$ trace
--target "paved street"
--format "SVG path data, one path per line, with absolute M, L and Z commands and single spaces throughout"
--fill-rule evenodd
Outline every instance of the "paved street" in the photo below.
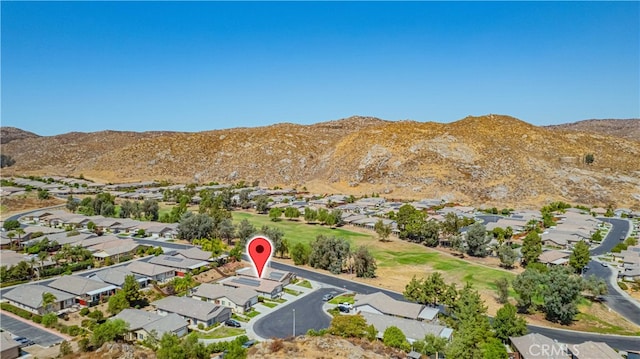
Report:
M 629 233 L 630 225 L 628 220 L 612 218 L 604 218 L 597 218 L 613 225 L 611 229 L 605 238 L 602 242 L 601 245 L 590 251 L 592 256 L 601 255 L 611 251 L 614 246 L 619 243 L 621 238 L 627 238 Z
M 291 336 L 294 332 L 293 321 L 294 311 L 295 309 L 295 335 L 304 335 L 309 329 L 313 329 L 317 330 L 329 327 L 331 320 L 330 316 L 323 311 L 322 307 L 324 303 L 322 296 L 333 291 L 340 293 L 344 292 L 329 288 L 322 288 L 305 296 L 305 297 L 283 306 L 260 319 L 253 325 L 253 329 L 256 334 L 263 338 L 285 338 Z
M 25 337 L 33 341 L 37 344 L 44 347 L 48 347 L 63 341 L 63 338 L 31 325 L 9 316 L 3 313 L 0 313 L 0 326 L 2 329 L 15 335 Z

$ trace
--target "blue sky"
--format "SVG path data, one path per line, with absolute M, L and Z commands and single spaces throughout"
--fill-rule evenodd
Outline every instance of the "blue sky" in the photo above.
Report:
M 592 118 L 640 118 L 640 2 L 347 2 L 1 2 L 2 125 L 18 127 L 44 135 L 106 129 L 144 131 L 149 130 L 197 131 L 242 126 L 259 126 L 282 122 L 307 124 L 357 115 L 374 116 L 390 120 L 452 122 L 468 115 L 507 114 L 538 125 L 569 122 Z

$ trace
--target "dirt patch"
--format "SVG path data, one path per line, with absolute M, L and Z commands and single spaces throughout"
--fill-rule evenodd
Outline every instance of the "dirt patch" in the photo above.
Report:
M 379 342 L 370 342 L 366 340 L 352 339 L 344 339 L 331 336 L 314 337 L 304 336 L 300 336 L 295 338 L 270 340 L 260 343 L 248 351 L 248 358 L 273 358 L 277 359 L 300 358 L 313 358 L 318 359 L 327 358 L 368 358 L 372 359 L 393 358 L 406 358 L 406 353 L 385 346 Z
M 30 210 L 53 206 L 65 203 L 63 200 L 53 197 L 46 200 L 41 200 L 37 198 L 37 193 L 35 192 L 23 195 L 7 197 L 6 196 L 0 197 L 0 205 L 2 209 L 0 212 L 0 219 L 4 219 L 18 213 Z

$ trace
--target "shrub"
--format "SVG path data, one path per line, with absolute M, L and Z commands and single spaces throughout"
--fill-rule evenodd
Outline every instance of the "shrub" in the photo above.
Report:
M 284 345 L 282 339 L 279 339 L 277 338 L 272 340 L 269 346 L 270 351 L 273 353 L 275 353 L 283 349 Z
M 81 352 L 87 352 L 91 350 L 90 343 L 89 339 L 85 337 L 78 341 L 78 345 Z
M 75 337 L 83 333 L 84 331 L 84 330 L 76 325 L 73 325 L 68 327 L 68 334 Z
M 619 287 L 623 290 L 628 290 L 628 286 L 623 282 L 618 282 Z
M 90 312 L 89 308 L 85 307 L 81 309 L 79 313 L 81 314 L 79 315 L 85 316 L 90 313 Z
M 88 314 L 88 317 L 95 320 L 96 321 L 100 321 L 104 319 L 104 315 L 103 314 L 100 310 L 96 309 L 96 310 Z
M 68 355 L 73 353 L 73 351 L 69 342 L 65 340 L 60 345 L 60 355 L 63 356 Z
M 42 316 L 37 315 L 33 315 L 32 317 L 32 321 L 34 321 L 34 322 L 39 324 L 42 323 Z
M 58 320 L 58 318 L 56 314 L 54 313 L 47 313 L 49 314 L 45 314 L 42 318 L 42 324 L 46 327 L 48 328 L 56 324 Z
M 204 328 L 204 324 L 202 323 L 198 323 L 197 327 L 199 328 L 197 329 L 203 330 Z

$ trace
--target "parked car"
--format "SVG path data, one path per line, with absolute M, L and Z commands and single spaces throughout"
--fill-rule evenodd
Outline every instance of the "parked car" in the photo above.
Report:
M 608 267 L 607 263 L 602 262 L 601 265 L 604 267 Z
M 345 302 L 340 304 L 340 305 L 344 306 L 350 309 L 353 309 L 353 305 L 351 303 Z
M 338 307 L 339 311 L 344 313 L 348 313 L 350 312 L 350 308 L 347 307 L 342 305 L 338 305 Z
M 250 340 L 246 342 L 241 346 L 246 349 L 249 348 L 255 344 L 257 342 L 254 340 Z
M 225 321 L 225 325 L 238 328 L 241 327 L 241 324 L 237 321 L 233 319 L 230 319 Z
M 27 338 L 23 337 L 17 337 L 13 339 L 19 343 L 21 348 L 24 347 L 30 346 L 35 344 L 33 341 Z
M 334 296 L 333 295 L 329 293 L 330 294 L 325 294 L 322 298 L 323 301 L 328 301 L 334 298 Z

